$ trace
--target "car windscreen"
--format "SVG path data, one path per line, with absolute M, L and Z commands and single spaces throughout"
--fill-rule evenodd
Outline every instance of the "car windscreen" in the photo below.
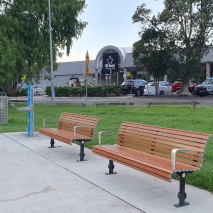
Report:
M 123 82 L 122 85 L 131 85 L 135 83 L 132 81 L 125 81 L 127 82 Z
M 176 81 L 172 84 L 182 84 L 182 82 L 180 81 Z
M 207 79 L 201 84 L 205 85 L 209 84 L 213 84 L 213 79 Z
M 148 83 L 148 86 L 155 86 L 155 85 L 154 81 L 153 83 Z

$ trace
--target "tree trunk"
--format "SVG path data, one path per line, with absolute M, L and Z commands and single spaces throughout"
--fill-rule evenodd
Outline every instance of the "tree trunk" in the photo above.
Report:
M 158 96 L 159 92 L 158 94 L 159 84 L 159 80 L 155 79 L 154 78 L 155 86 L 155 96 Z
M 13 92 L 15 89 L 16 91 L 17 83 L 15 80 L 9 88 L 7 88 L 7 93 L 10 93 Z
M 188 83 L 186 84 L 182 84 L 182 86 L 180 90 L 175 93 L 178 95 L 190 96 L 193 95 L 189 92 L 188 87 Z
M 19 91 L 21 89 L 26 82 L 26 80 L 25 80 L 18 89 Z

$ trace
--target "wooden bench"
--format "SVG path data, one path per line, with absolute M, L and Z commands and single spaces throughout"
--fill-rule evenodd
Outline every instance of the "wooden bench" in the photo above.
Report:
M 84 161 L 84 142 L 92 140 L 97 123 L 100 118 L 82 115 L 74 114 L 65 112 L 63 113 L 62 113 L 58 121 L 58 125 L 57 128 L 45 128 L 45 121 L 48 120 L 56 120 L 54 119 L 44 119 L 43 122 L 43 128 L 39 128 L 39 133 L 50 137 L 51 139 L 50 143 L 51 147 L 49 148 L 54 148 L 54 139 L 58 140 L 60 141 L 71 145 L 73 140 L 80 143 L 80 161 Z
M 185 178 L 187 174 L 199 170 L 202 164 L 201 163 L 205 147 L 208 139 L 212 135 L 186 131 L 146 125 L 126 122 L 123 122 L 120 128 L 117 137 L 116 145 L 101 145 L 101 135 L 104 133 L 113 133 L 106 131 L 99 132 L 99 145 L 93 146 L 92 151 L 96 154 L 109 159 L 109 173 L 105 174 L 114 174 L 113 170 L 114 166 L 113 161 L 117 162 L 169 182 L 171 182 L 171 174 L 180 176 L 180 190 L 178 194 L 179 204 L 174 205 L 177 207 L 188 205 L 190 204 L 184 201 L 186 197 L 185 188 Z

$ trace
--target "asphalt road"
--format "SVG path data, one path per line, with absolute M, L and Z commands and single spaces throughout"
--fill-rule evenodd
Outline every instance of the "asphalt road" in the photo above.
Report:
M 206 96 L 202 97 L 194 96 L 182 96 L 178 97 L 170 96 L 158 96 L 160 97 L 146 96 L 136 97 L 132 95 L 126 95 L 128 96 L 112 97 L 88 97 L 87 100 L 87 104 L 90 105 L 94 104 L 95 102 L 98 103 L 121 103 L 132 102 L 137 106 L 144 106 L 146 102 L 154 102 L 169 103 L 173 102 L 177 103 L 191 101 L 197 101 L 201 103 L 197 106 L 213 106 L 213 96 Z M 75 105 L 86 104 L 86 97 L 56 97 L 55 99 L 55 103 L 60 104 L 68 104 Z M 27 97 L 19 97 L 17 98 L 8 98 L 13 102 L 27 102 Z M 43 96 L 35 96 L 34 99 L 34 103 L 39 104 L 43 104 Z M 45 96 L 45 104 L 51 104 L 51 97 L 47 96 Z

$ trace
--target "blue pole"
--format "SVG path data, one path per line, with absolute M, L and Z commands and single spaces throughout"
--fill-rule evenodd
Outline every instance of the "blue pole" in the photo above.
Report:
M 31 118 L 31 113 L 33 112 L 29 111 L 28 112 L 28 136 L 31 137 L 31 121 L 32 123 Z M 31 94 L 32 96 L 31 91 L 31 85 L 28 85 L 28 106 L 31 106 Z

